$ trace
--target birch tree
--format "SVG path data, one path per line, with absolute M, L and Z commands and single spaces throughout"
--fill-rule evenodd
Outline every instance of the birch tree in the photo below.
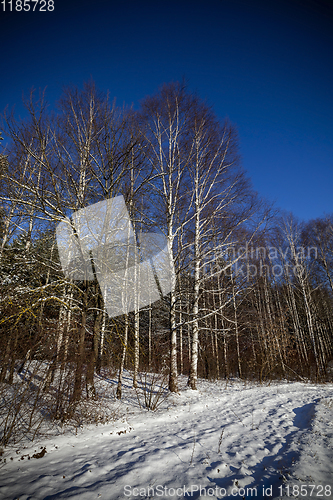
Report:
M 208 108 L 197 103 L 196 109 L 192 110 L 193 116 L 191 144 L 191 161 L 189 162 L 190 184 L 193 195 L 192 207 L 193 215 L 190 220 L 193 224 L 193 306 L 191 314 L 192 330 L 192 341 L 191 364 L 189 383 L 192 389 L 196 389 L 198 356 L 199 328 L 199 311 L 200 287 L 205 279 L 206 269 L 212 257 L 212 249 L 213 235 L 216 242 L 216 224 L 214 228 L 214 219 L 232 214 L 234 209 L 233 219 L 239 209 L 240 201 L 243 201 L 246 187 L 246 182 L 237 162 L 235 147 L 235 132 L 232 127 L 227 124 L 221 126 Z M 235 228 L 241 221 L 235 220 Z
M 167 237 L 170 262 L 178 269 L 177 260 L 176 237 L 186 219 L 186 211 L 177 219 L 182 206 L 181 199 L 184 194 L 184 182 L 190 157 L 186 141 L 188 131 L 187 129 L 190 111 L 191 100 L 180 84 L 172 84 L 163 87 L 157 95 L 147 98 L 142 104 L 141 124 L 142 142 L 142 148 L 144 149 L 147 163 L 151 166 L 152 172 L 150 181 L 151 185 L 151 207 L 157 221 L 156 225 Z M 169 389 L 173 392 L 178 391 L 177 378 L 178 373 L 177 360 L 177 322 L 176 307 L 177 303 L 176 284 L 176 276 L 172 276 L 172 290 L 170 294 L 169 310 L 170 320 L 170 358 Z

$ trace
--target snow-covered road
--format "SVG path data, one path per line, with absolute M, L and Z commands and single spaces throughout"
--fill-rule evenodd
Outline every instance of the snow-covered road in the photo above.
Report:
M 322 385 L 283 382 L 266 385 L 251 384 L 235 381 L 229 383 L 200 381 L 198 392 L 187 389 L 183 378 L 180 393 L 169 397 L 156 412 L 142 410 L 137 405 L 134 391 L 128 387 L 124 392 L 124 400 L 105 403 L 118 408 L 119 419 L 106 425 L 88 426 L 75 435 L 68 433 L 39 441 L 31 446 L 7 449 L 2 458 L 0 473 L 0 497 L 7 500 L 58 499 L 71 499 L 90 500 L 100 498 L 105 500 L 143 498 L 277 498 L 283 496 L 306 498 L 333 498 L 333 384 Z M 39 459 L 31 457 L 45 447 L 47 452 Z

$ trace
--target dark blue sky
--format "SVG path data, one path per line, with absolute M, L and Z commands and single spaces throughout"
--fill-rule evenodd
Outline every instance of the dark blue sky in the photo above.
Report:
M 242 162 L 257 191 L 280 207 L 305 220 L 333 212 L 333 0 L 208 0 L 102 1 L 54 0 L 54 12 L 8 12 L 4 12 L 0 2 L 0 39 L 1 45 L 0 110 L 16 105 L 17 116 L 22 114 L 21 99 L 33 86 L 37 89 L 47 87 L 47 97 L 51 105 L 60 97 L 62 86 L 73 83 L 79 85 L 92 78 L 101 90 L 109 91 L 119 104 L 132 104 L 137 107 L 140 99 L 155 92 L 162 83 L 186 78 L 190 90 L 195 91 L 210 104 L 221 119 L 228 117 L 238 128 Z

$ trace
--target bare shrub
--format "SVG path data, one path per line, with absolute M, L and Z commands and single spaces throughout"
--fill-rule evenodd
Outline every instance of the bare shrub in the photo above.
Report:
M 135 389 L 140 408 L 143 408 L 154 411 L 168 398 L 169 394 L 167 380 L 167 376 L 163 374 L 149 374 L 147 372 L 139 374 L 139 388 Z
M 0 383 L 0 394 L 1 398 L 0 409 L 0 446 L 7 446 L 11 441 L 15 443 L 19 441 L 25 436 L 32 440 L 37 434 L 44 419 L 43 410 L 43 391 L 41 381 L 41 363 L 30 363 L 22 378 L 16 377 L 16 381 L 12 384 Z

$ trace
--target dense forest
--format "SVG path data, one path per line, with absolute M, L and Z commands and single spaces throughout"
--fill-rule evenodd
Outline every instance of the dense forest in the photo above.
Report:
M 222 122 L 202 100 L 178 83 L 164 85 L 157 94 L 145 98 L 138 109 L 120 108 L 91 83 L 80 89 L 72 87 L 65 89 L 56 109 L 50 112 L 43 94 L 32 93 L 26 104 L 27 118 L 18 121 L 12 113 L 4 116 L 2 126 L 3 147 L 0 159 L 0 383 L 5 414 L 2 444 L 8 443 L 20 404 L 34 393 L 29 420 L 42 397 L 48 400 L 50 414 L 65 421 L 81 401 L 97 397 L 94 381 L 95 374 L 113 373 L 118 379 L 116 398 L 121 398 L 124 369 L 130 370 L 136 388 L 141 373 L 159 373 L 168 377 L 168 389 L 176 393 L 178 374 L 187 375 L 191 389 L 196 389 L 198 376 L 213 379 L 235 377 L 260 381 L 278 379 L 326 381 L 329 375 L 329 363 L 333 356 L 333 215 L 304 223 L 269 206 L 254 191 L 242 168 L 237 145 L 237 130 L 228 121 Z M 148 306 L 116 317 L 108 317 L 98 280 L 75 280 L 64 273 L 59 258 L 56 237 L 57 225 L 78 210 L 119 195 L 123 196 L 135 232 L 164 234 L 175 271 L 171 292 Z M 34 384 L 16 385 L 17 376 Z

